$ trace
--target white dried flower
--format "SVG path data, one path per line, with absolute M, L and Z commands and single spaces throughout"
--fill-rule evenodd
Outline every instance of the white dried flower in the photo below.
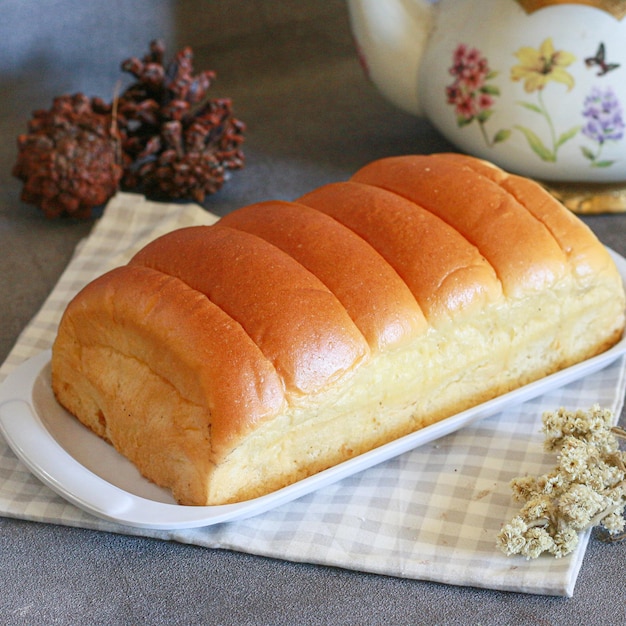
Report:
M 548 451 L 552 451 L 556 447 L 558 447 L 560 441 L 564 435 L 563 429 L 564 423 L 561 414 L 562 409 L 560 409 L 555 413 L 545 412 L 542 417 L 543 423 L 543 431 L 545 435 L 545 439 L 544 446 Z
M 529 527 L 519 515 L 511 520 L 508 524 L 504 525 L 497 537 L 497 544 L 500 549 L 508 555 L 519 554 L 526 544 L 526 540 L 524 534 Z
M 556 412 L 545 412 L 543 416 L 543 431 L 546 437 L 545 446 L 548 451 L 552 451 L 561 447 L 563 439 L 568 436 L 598 444 L 608 443 L 608 439 L 614 440 L 608 436 L 613 419 L 612 411 L 605 409 L 601 409 L 596 403 L 587 412 L 580 410 L 572 412 L 560 407 Z
M 563 439 L 560 453 L 558 457 L 559 461 L 559 469 L 566 479 L 571 481 L 576 480 L 580 480 L 584 481 L 587 477 L 588 467 L 589 460 L 595 456 L 596 449 L 585 441 L 581 441 L 573 436 L 568 436 Z
M 623 514 L 623 506 L 622 510 L 611 514 L 602 519 L 601 525 L 610 533 L 613 534 L 621 532 L 626 528 L 626 519 Z
M 512 491 L 512 495 L 515 500 L 520 502 L 524 502 L 532 498 L 535 493 L 537 493 L 537 482 L 536 477 L 528 476 L 515 478 L 510 484 Z
M 577 547 L 579 540 L 579 534 L 572 528 L 566 528 L 559 529 L 554 535 L 554 545 L 552 553 L 557 559 L 567 555 Z
M 564 519 L 568 521 L 572 528 L 576 530 L 582 530 L 587 527 L 593 518 L 602 510 L 606 507 L 608 503 L 606 498 L 592 489 L 592 488 L 584 484 L 575 483 L 564 493 L 560 496 L 557 507 Z
M 511 481 L 513 499 L 524 504 L 517 516 L 502 528 L 497 538 L 497 546 L 508 555 L 518 554 L 530 559 L 547 552 L 559 558 L 568 554 L 578 545 L 578 531 L 600 524 L 611 534 L 622 532 L 626 526 L 624 511 L 626 504 L 626 453 L 620 451 L 617 439 L 611 428 L 613 417 L 611 411 L 595 405 L 588 411 L 569 411 L 563 408 L 543 414 L 543 431 L 546 437 L 544 445 L 546 450 L 558 452 L 558 463 L 554 470 L 539 477 L 525 476 Z
M 548 495 L 552 495 L 558 493 L 562 490 L 564 483 L 563 475 L 556 471 L 553 471 L 538 478 L 536 482 L 539 492 Z
M 553 511 L 553 504 L 551 498 L 546 495 L 536 495 L 528 500 L 521 510 L 520 514 L 523 518 L 530 521 L 549 518 Z
M 546 529 L 541 527 L 532 527 L 534 528 L 529 528 L 525 535 L 525 543 L 519 553 L 529 559 L 538 557 L 544 552 L 548 552 L 553 550 L 555 545 L 554 539 L 550 535 Z

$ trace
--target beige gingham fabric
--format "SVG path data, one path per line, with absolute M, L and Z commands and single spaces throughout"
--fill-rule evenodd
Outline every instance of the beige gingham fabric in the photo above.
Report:
M 572 595 L 590 534 L 583 534 L 578 550 L 564 559 L 545 557 L 532 561 L 502 555 L 495 547 L 495 537 L 501 524 L 509 520 L 518 508 L 510 499 L 509 481 L 516 475 L 543 473 L 554 465 L 554 460 L 542 450 L 541 412 L 561 407 L 587 408 L 595 402 L 620 414 L 626 386 L 626 359 L 620 359 L 601 371 L 407 453 L 256 517 L 192 530 L 153 531 L 127 527 L 98 519 L 66 502 L 32 476 L 0 437 L 0 514 L 9 517 L 158 538 L 209 547 L 234 550 L 300 562 L 316 563 L 401 577 L 537 594 Z M 134 252 L 156 236 L 182 226 L 211 223 L 218 218 L 194 205 L 173 205 L 149 202 L 135 194 L 120 194 L 112 200 L 86 240 L 78 248 L 70 264 L 38 314 L 26 328 L 0 370 L 0 382 L 24 360 L 51 346 L 59 318 L 68 300 L 88 281 L 110 268 L 125 262 Z

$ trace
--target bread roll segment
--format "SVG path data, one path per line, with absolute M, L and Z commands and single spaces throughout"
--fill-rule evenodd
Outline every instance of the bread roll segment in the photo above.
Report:
M 594 272 L 605 272 L 613 263 L 605 247 L 597 245 L 597 239 L 571 211 L 563 211 L 562 206 L 556 198 L 550 194 L 545 193 L 538 183 L 528 178 L 508 173 L 484 160 L 468 159 L 462 154 L 443 154 L 438 157 L 469 168 L 497 183 L 509 193 L 537 219 L 543 223 L 557 241 L 573 267 L 576 276 L 593 280 Z
M 426 321 L 421 309 L 407 286 L 394 270 L 367 242 L 335 220 L 302 204 L 280 201 L 270 201 L 262 203 L 250 205 L 225 216 L 218 224 L 253 233 L 286 252 L 319 278 L 337 297 L 363 334 L 373 350 L 385 349 L 405 341 L 426 328 Z
M 293 202 L 269 201 L 241 208 L 211 227 L 188 227 L 154 240 L 126 265 L 101 277 L 82 290 L 67 307 L 52 350 L 52 385 L 60 404 L 134 462 L 147 478 L 170 489 L 180 504 L 217 505 L 258 497 L 609 348 L 622 336 L 626 303 L 621 279 L 609 255 L 587 227 L 532 181 L 508 174 L 486 162 L 459 154 L 384 158 L 362 168 L 350 181 L 326 185 Z
M 474 245 L 439 217 L 408 200 L 384 189 L 351 181 L 327 184 L 301 197 L 298 201 L 329 215 L 349 228 L 366 240 L 393 267 L 406 283 L 420 305 L 430 324 L 436 325 L 462 313 L 477 312 L 489 303 L 499 301 L 502 296 L 502 286 L 493 268 Z
M 353 181 L 371 184 L 402 195 L 445 221 L 478 248 L 495 270 L 502 283 L 505 294 L 512 297 L 525 296 L 529 290 L 540 290 L 552 287 L 568 272 L 565 254 L 544 224 L 536 218 L 509 193 L 496 182 L 464 164 L 458 159 L 450 159 L 443 155 L 416 156 L 391 158 L 371 163 L 360 170 L 352 177 Z
M 241 327 L 204 296 L 174 277 L 143 267 L 123 266 L 91 282 L 67 307 L 54 345 L 52 365 L 54 390 L 64 406 L 97 434 L 110 442 L 156 483 L 170 488 L 181 501 L 201 502 L 206 499 L 211 468 L 260 422 L 277 414 L 285 404 L 284 386 L 275 369 Z
M 257 236 L 225 227 L 191 226 L 158 238 L 135 255 L 129 264 L 149 267 L 178 278 L 207 297 L 241 325 L 279 372 L 287 389 L 300 393 L 314 392 L 356 365 L 369 351 L 366 341 L 342 305 L 317 277 L 309 272 L 291 257 Z
M 623 325 L 623 286 L 608 252 L 598 241 L 589 228 L 534 181 L 507 173 L 488 162 L 458 154 L 445 153 L 426 156 L 391 157 L 370 163 L 353 175 L 352 180 L 367 183 L 390 190 L 417 203 L 445 219 L 479 247 L 502 281 L 510 312 L 521 309 L 511 321 L 518 326 L 525 326 L 525 334 L 551 339 L 554 346 L 543 359 L 553 358 L 557 369 L 586 358 L 592 344 L 601 352 L 618 339 Z M 543 295 L 534 302 L 531 295 L 539 290 Z M 603 313 L 596 311 L 599 302 L 605 302 Z M 518 335 L 523 346 L 528 347 L 525 336 Z M 602 329 L 602 318 L 612 330 Z M 612 293 L 621 294 L 616 298 L 610 297 Z

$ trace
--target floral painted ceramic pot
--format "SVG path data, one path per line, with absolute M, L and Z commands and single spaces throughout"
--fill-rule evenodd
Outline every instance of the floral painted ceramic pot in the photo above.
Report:
M 351 20 L 360 56 L 372 80 L 391 101 L 411 113 L 426 116 L 439 131 L 461 150 L 492 161 L 509 170 L 576 192 L 577 185 L 604 185 L 602 194 L 614 197 L 615 210 L 626 209 L 626 196 L 620 201 L 626 179 L 626 1 L 606 0 L 575 2 L 552 0 L 349 0 Z

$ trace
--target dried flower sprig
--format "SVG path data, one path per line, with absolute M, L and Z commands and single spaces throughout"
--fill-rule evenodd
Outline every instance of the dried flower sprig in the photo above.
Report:
M 527 476 L 516 478 L 511 483 L 513 498 L 524 505 L 517 516 L 503 526 L 497 537 L 497 546 L 507 555 L 521 555 L 531 560 L 546 552 L 560 558 L 573 551 L 578 544 L 580 531 L 599 525 L 611 536 L 625 531 L 626 521 L 623 514 L 626 504 L 626 453 L 619 450 L 618 439 L 621 429 L 612 428 L 613 413 L 594 404 L 589 411 L 571 411 L 561 408 L 554 412 L 545 412 L 542 417 L 545 449 L 550 452 L 556 451 L 558 463 L 553 471 L 537 477 Z

